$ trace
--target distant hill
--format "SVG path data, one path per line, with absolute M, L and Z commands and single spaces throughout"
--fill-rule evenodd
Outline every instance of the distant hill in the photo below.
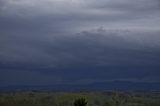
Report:
M 89 84 L 85 85 L 87 84 L 61 84 L 51 85 L 47 85 L 43 86 L 43 85 L 38 86 L 22 85 L 12 86 L 8 86 L 0 87 L 0 90 L 3 91 L 15 91 L 32 90 L 44 90 L 61 91 L 77 91 L 84 90 L 88 91 L 97 90 L 160 90 L 160 82 L 148 83 L 150 82 L 138 82 L 122 81 L 114 81 L 112 82 L 100 82 Z

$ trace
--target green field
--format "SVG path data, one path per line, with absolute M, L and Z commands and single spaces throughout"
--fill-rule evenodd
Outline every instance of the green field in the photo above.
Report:
M 114 91 L 95 92 L 45 92 L 31 91 L 25 92 L 1 92 L 0 95 L 0 106 L 74 106 L 74 104 L 73 104 L 75 100 L 82 97 L 86 99 L 88 103 L 87 106 L 160 106 L 160 92 L 132 92 Z

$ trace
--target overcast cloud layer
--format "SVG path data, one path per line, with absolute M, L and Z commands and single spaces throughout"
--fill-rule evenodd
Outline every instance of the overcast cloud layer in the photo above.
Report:
M 84 84 L 102 81 L 123 80 L 131 81 L 160 82 L 160 13 L 159 15 L 160 8 L 160 0 L 0 0 L 0 82 L 1 86 L 6 85 L 20 84 L 35 85 L 41 85 L 65 83 L 80 83 Z

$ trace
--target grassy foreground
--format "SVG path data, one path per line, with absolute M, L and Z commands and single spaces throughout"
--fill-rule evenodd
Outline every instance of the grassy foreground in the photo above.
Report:
M 114 91 L 96 92 L 38 92 L 29 91 L 27 92 L 1 92 L 0 95 L 0 106 L 74 106 L 74 101 L 79 98 L 84 97 L 82 98 L 86 98 L 87 102 L 87 106 L 160 106 L 160 92 L 130 92 Z

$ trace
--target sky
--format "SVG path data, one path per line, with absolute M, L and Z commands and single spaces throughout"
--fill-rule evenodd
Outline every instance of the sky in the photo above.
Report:
M 159 15 L 160 7 L 160 0 L 0 0 L 0 86 L 15 85 L 41 85 L 64 84 L 88 84 L 97 82 L 114 81 L 116 80 L 138 82 L 160 82 L 160 13 Z

